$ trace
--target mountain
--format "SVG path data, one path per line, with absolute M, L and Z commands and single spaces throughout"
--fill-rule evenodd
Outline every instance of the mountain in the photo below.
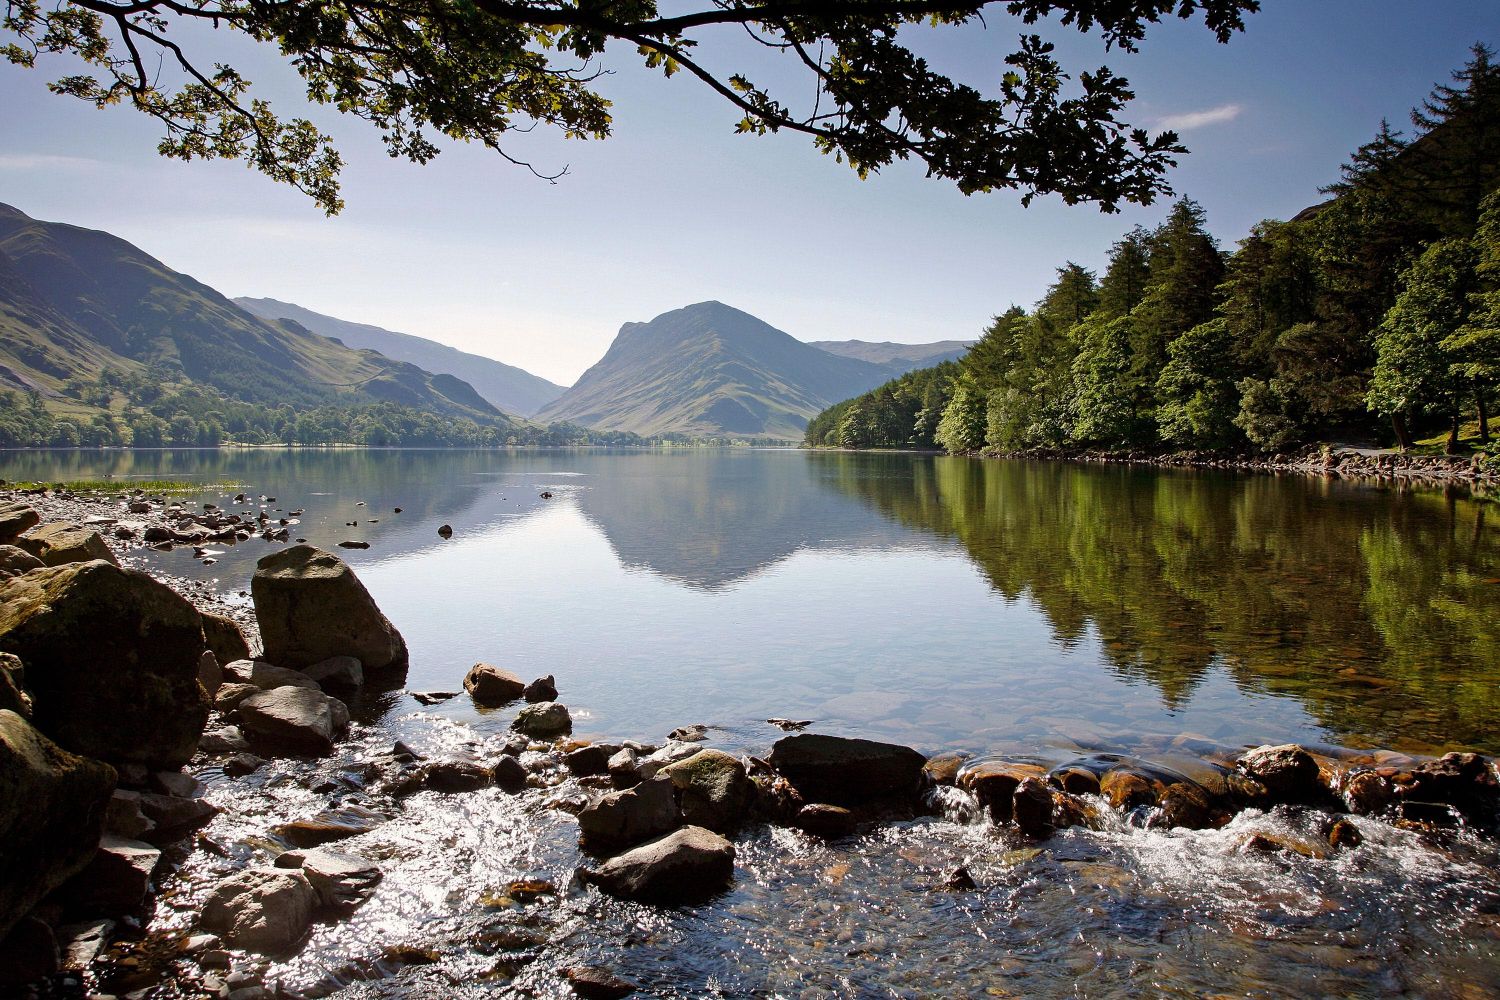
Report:
M 586 426 L 651 435 L 675 432 L 696 435 L 799 439 L 808 418 L 834 402 L 873 388 L 892 377 L 890 368 L 854 358 L 839 357 L 802 342 L 748 314 L 712 300 L 665 313 L 646 323 L 625 323 L 603 358 L 586 372 L 572 388 L 536 415 L 540 421 L 566 420 Z
M 889 366 L 893 378 L 917 368 L 931 367 L 943 361 L 956 360 L 963 355 L 974 342 L 953 340 L 918 344 L 849 340 L 845 341 L 813 341 L 810 345 L 832 354 Z
M 391 402 L 450 417 L 465 417 L 493 426 L 513 423 L 467 383 L 449 374 L 431 374 L 415 365 L 347 347 L 289 320 L 268 322 L 241 309 L 214 289 L 171 269 L 124 240 L 104 232 L 35 220 L 13 207 L 0 204 L 0 386 L 31 390 L 60 401 L 70 381 L 93 379 L 106 370 L 167 385 L 210 387 L 227 399 L 267 406 L 301 407 Z
M 267 320 L 292 319 L 314 333 L 336 339 L 351 348 L 376 350 L 388 358 L 413 364 L 427 371 L 455 376 L 467 382 L 484 398 L 500 410 L 529 417 L 562 394 L 566 389 L 521 369 L 486 357 L 470 354 L 431 340 L 370 325 L 356 323 L 321 314 L 297 305 L 268 298 L 237 297 L 233 301 L 249 312 Z

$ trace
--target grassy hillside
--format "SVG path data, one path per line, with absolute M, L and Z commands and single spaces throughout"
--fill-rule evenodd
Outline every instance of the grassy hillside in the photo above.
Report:
M 839 356 L 854 358 L 889 367 L 893 378 L 911 370 L 933 366 L 944 361 L 958 360 L 974 342 L 954 340 L 917 344 L 847 340 L 843 341 L 813 341 L 809 345 Z

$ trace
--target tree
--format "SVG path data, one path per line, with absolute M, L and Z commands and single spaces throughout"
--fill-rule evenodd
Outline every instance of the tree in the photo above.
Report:
M 1099 307 L 1109 318 L 1125 316 L 1140 303 L 1150 278 L 1150 233 L 1139 225 L 1112 246 L 1108 267 L 1098 289 Z
M 1459 328 L 1444 341 L 1443 348 L 1452 354 L 1457 371 L 1474 382 L 1481 441 L 1489 441 L 1487 397 L 1500 386 L 1500 190 L 1496 190 L 1482 202 L 1482 213 L 1472 241 L 1475 286 L 1469 297 L 1467 318 Z
M 1220 318 L 1199 325 L 1179 336 L 1168 348 L 1169 360 L 1158 379 L 1156 422 L 1161 438 L 1179 446 L 1217 448 L 1228 446 L 1235 438 L 1233 421 L 1238 409 L 1235 356 L 1231 331 L 1227 320 Z
M 992 98 L 936 71 L 905 44 L 915 27 L 968 24 L 994 7 L 1032 24 L 1049 18 L 1132 51 L 1163 18 L 1200 16 L 1220 42 L 1228 41 L 1260 0 L 1011 0 L 967 4 L 927 0 L 717 0 L 698 9 L 660 13 L 654 0 L 464 0 L 387 0 L 339 3 L 280 0 L 33 0 L 8 4 L 0 28 L 14 39 L 0 51 L 13 64 L 32 68 L 40 57 L 76 56 L 89 71 L 61 77 L 51 88 L 101 107 L 125 103 L 163 123 L 162 154 L 183 159 L 236 158 L 309 194 L 330 214 L 338 211 L 341 156 L 308 119 L 281 119 L 234 67 L 209 63 L 184 32 L 193 23 L 238 32 L 278 50 L 302 76 L 311 100 L 365 120 L 379 130 L 391 154 L 424 163 L 438 153 L 437 138 L 479 142 L 543 177 L 556 178 L 505 150 L 513 135 L 543 125 L 572 138 L 605 138 L 611 131 L 609 103 L 594 87 L 608 43 L 631 45 L 649 67 L 694 77 L 733 107 L 739 133 L 799 132 L 865 176 L 899 159 L 915 159 L 965 192 L 1018 189 L 1024 201 L 1049 192 L 1113 212 L 1121 201 L 1147 203 L 1169 190 L 1163 178 L 1183 148 L 1170 130 L 1152 136 L 1117 117 L 1133 95 L 1126 80 L 1106 69 L 1068 74 L 1039 35 L 1023 35 Z M 700 46 L 725 26 L 743 26 L 755 40 L 788 56 L 813 82 L 811 106 L 795 108 L 742 72 L 723 72 Z
M 983 447 L 986 439 L 987 394 L 970 379 L 961 375 L 954 387 L 952 395 L 939 424 L 935 437 L 938 444 L 951 453 L 961 453 L 975 451 Z

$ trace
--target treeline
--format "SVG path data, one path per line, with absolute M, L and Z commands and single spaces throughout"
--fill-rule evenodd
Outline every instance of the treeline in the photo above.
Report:
M 1481 441 L 1489 441 L 1487 417 L 1500 385 L 1500 73 L 1486 47 L 1477 45 L 1469 62 L 1413 112 L 1414 138 L 1407 139 L 1387 126 L 1351 157 L 1329 201 L 1287 222 L 1263 221 L 1228 255 L 1207 231 L 1202 207 L 1183 198 L 1155 231 L 1137 227 L 1112 246 L 1102 277 L 1071 261 L 1058 269 L 1056 281 L 1029 311 L 1014 307 L 997 317 L 958 364 L 914 372 L 826 411 L 808 424 L 807 445 L 941 447 L 952 452 L 1060 447 L 1282 450 L 1310 440 L 1344 437 L 1390 440 L 1406 448 L 1424 434 L 1447 430 L 1449 451 L 1458 447 L 1463 420 L 1474 417 Z

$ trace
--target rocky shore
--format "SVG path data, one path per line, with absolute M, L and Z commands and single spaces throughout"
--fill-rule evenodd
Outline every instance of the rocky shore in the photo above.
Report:
M 142 544 L 201 544 L 198 532 L 243 531 L 247 514 L 188 510 L 167 498 L 0 493 L 0 842 L 0 990 L 29 995 L 208 995 L 242 1000 L 325 995 L 340 979 L 309 989 L 277 980 L 273 964 L 297 953 L 320 927 L 352 919 L 380 891 L 392 860 L 340 846 L 402 817 L 417 796 L 526 798 L 538 810 L 574 817 L 579 845 L 572 884 L 527 877 L 509 882 L 481 904 L 501 909 L 570 892 L 598 893 L 649 907 L 695 905 L 732 887 L 742 838 L 766 825 L 835 841 L 926 813 L 992 826 L 1040 846 L 1067 828 L 1218 829 L 1250 810 L 1283 811 L 1296 822 L 1245 835 L 1239 851 L 1313 861 L 1362 848 L 1361 823 L 1372 818 L 1438 842 L 1465 831 L 1494 835 L 1500 794 L 1494 762 L 1472 753 L 1424 759 L 1389 752 L 1289 745 L 1231 748 L 1180 737 L 1157 760 L 1100 752 L 1058 759 L 925 754 L 905 746 L 805 732 L 805 721 L 769 720 L 790 733 L 756 756 L 713 748 L 704 726 L 684 726 L 657 743 L 576 739 L 557 676 L 524 679 L 497 664 L 477 663 L 446 692 L 408 692 L 423 705 L 461 696 L 492 712 L 514 713 L 509 735 L 421 745 L 393 740 L 376 725 L 381 699 L 405 685 L 407 645 L 347 564 L 331 553 L 288 541 L 260 560 L 249 588 L 254 616 L 119 564 Z M 232 842 L 203 833 L 229 808 L 242 808 L 241 827 L 254 827 L 272 781 L 294 785 L 301 812 Z M 557 968 L 558 981 L 581 997 L 628 996 L 637 988 L 604 964 Z M 542 940 L 535 925 L 485 939 L 498 976 L 537 960 Z M 371 975 L 433 960 L 437 946 L 391 940 Z M 942 891 L 973 891 L 974 875 L 959 866 L 944 875 Z M 240 792 L 206 795 L 208 781 Z

